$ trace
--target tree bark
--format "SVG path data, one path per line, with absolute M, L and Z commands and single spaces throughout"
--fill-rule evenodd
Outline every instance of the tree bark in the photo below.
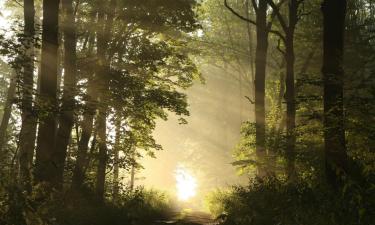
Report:
M 265 134 L 266 130 L 265 117 L 265 84 L 266 68 L 268 45 L 268 35 L 269 33 L 267 27 L 267 10 L 268 6 L 266 1 L 259 1 L 256 17 L 256 32 L 257 44 L 255 56 L 255 111 L 256 133 L 256 154 L 258 158 L 259 163 L 258 170 L 258 176 L 262 177 L 267 174 L 265 163 L 267 159 L 266 148 L 266 143 Z
M 35 13 L 34 0 L 24 0 L 24 33 L 26 40 L 26 61 L 23 70 L 21 81 L 21 112 L 22 122 L 19 140 L 19 149 L 20 179 L 23 186 L 30 192 L 31 190 L 31 166 L 34 153 L 36 134 L 37 119 L 33 107 L 33 93 L 34 65 L 34 37 L 35 33 L 34 22 Z
M 43 104 L 41 107 L 43 114 L 39 115 L 39 124 L 37 145 L 35 169 L 35 178 L 36 182 L 46 182 L 54 186 L 56 186 L 57 169 L 54 160 L 54 153 L 56 129 L 56 118 L 57 96 L 57 79 L 58 67 L 57 63 L 58 45 L 58 22 L 59 0 L 43 0 L 42 45 L 41 71 L 40 90 L 40 103 Z
M 75 94 L 76 76 L 77 71 L 76 60 L 76 32 L 75 19 L 73 13 L 73 0 L 62 0 L 62 7 L 64 14 L 63 32 L 64 38 L 64 84 L 62 100 L 61 113 L 59 120 L 59 126 L 56 138 L 55 159 L 57 167 L 57 183 L 59 188 L 62 188 L 64 169 L 68 146 L 71 135 L 71 133 L 74 123 Z
M 324 86 L 324 133 L 325 151 L 326 175 L 328 182 L 334 186 L 339 185 L 341 180 L 348 172 L 348 158 L 346 150 L 345 138 L 344 119 L 343 94 L 344 77 L 343 62 L 344 35 L 345 29 L 345 20 L 347 4 L 347 0 L 325 0 L 322 5 L 324 31 L 323 32 L 323 65 L 322 70 Z
M 7 97 L 5 102 L 4 105 L 4 109 L 3 116 L 1 121 L 0 130 L 0 151 L 1 153 L 6 143 L 6 138 L 7 130 L 9 123 L 12 111 L 12 106 L 13 104 L 16 91 L 16 83 L 17 85 L 16 78 L 16 72 L 12 72 L 11 78 L 7 93 Z
M 288 16 L 289 25 L 285 31 L 286 41 L 286 49 L 285 53 L 286 65 L 286 86 L 286 98 L 287 110 L 286 125 L 287 133 L 286 154 L 287 164 L 286 171 L 288 179 L 292 181 L 296 179 L 295 159 L 296 155 L 295 151 L 296 137 L 295 129 L 296 127 L 296 111 L 295 88 L 295 74 L 294 69 L 295 61 L 294 40 L 294 36 L 296 25 L 298 21 L 298 5 L 297 0 L 291 0 L 289 7 L 289 18 Z

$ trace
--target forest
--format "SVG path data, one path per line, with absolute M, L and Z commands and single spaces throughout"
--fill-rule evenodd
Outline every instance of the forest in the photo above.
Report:
M 161 224 L 206 225 L 375 225 L 375 0 L 0 0 L 0 225 L 156 225 Z

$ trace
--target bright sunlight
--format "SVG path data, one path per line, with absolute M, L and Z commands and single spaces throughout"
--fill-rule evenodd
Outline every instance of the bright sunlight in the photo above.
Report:
M 177 193 L 179 200 L 184 201 L 186 201 L 195 196 L 196 194 L 197 183 L 195 178 L 187 171 L 183 168 L 182 169 L 181 167 L 176 169 L 176 173 L 175 175 L 176 181 Z

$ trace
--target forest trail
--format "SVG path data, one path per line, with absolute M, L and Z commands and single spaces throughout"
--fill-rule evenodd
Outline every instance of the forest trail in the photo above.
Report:
M 169 215 L 167 219 L 157 221 L 157 224 L 161 225 L 164 224 L 188 225 L 217 225 L 221 224 L 220 221 L 219 221 L 212 219 L 211 215 L 206 213 L 197 211 L 190 212 L 184 211 L 180 211 L 182 212 L 174 212 Z

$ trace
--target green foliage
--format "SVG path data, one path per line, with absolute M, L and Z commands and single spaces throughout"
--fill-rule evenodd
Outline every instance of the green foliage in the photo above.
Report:
M 58 212 L 57 217 L 58 224 L 75 225 L 93 225 L 116 224 L 132 224 L 137 225 L 146 224 L 153 224 L 155 220 L 162 218 L 170 209 L 168 198 L 165 194 L 155 191 L 141 188 L 134 191 L 129 191 L 123 192 L 120 199 L 115 203 L 107 203 L 103 205 L 95 203 L 95 201 L 86 199 L 71 199 L 71 202 L 66 202 L 63 210 Z
M 264 180 L 256 179 L 251 181 L 247 187 L 233 187 L 230 193 L 221 191 L 215 193 L 209 202 L 211 211 L 215 216 L 227 217 L 224 224 L 233 225 L 249 225 L 247 224 L 262 225 L 276 224 L 285 225 L 301 224 L 312 225 L 352 225 L 356 224 L 369 225 L 374 221 L 373 209 L 375 205 L 373 187 L 365 186 L 361 187 L 348 184 L 348 188 L 341 191 L 333 190 L 326 186 L 306 180 L 302 180 L 294 183 L 288 183 L 272 178 L 268 178 Z
M 139 188 L 133 191 L 128 189 L 123 191 L 120 199 L 115 203 L 108 202 L 101 204 L 97 202 L 95 194 L 88 191 L 83 195 L 70 192 L 59 192 L 51 190 L 48 186 L 42 184 L 34 187 L 31 195 L 26 195 L 20 191 L 20 189 L 15 186 L 8 190 L 7 196 L 15 196 L 6 200 L 8 198 L 1 198 L 0 205 L 0 220 L 1 224 L 11 225 L 32 224 L 38 225 L 44 224 L 55 225 L 94 225 L 117 224 L 152 225 L 157 220 L 164 217 L 171 209 L 171 202 L 166 194 L 153 190 L 147 190 L 143 188 Z

